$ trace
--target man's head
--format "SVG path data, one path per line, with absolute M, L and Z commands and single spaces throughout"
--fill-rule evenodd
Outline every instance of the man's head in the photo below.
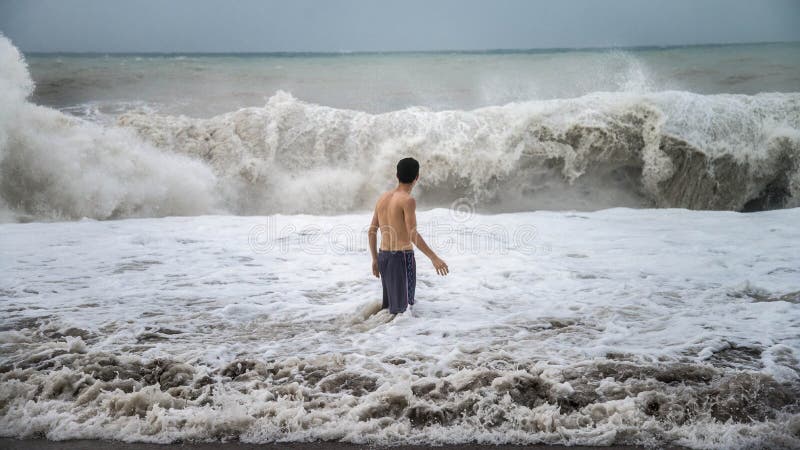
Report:
M 410 184 L 417 180 L 419 173 L 419 164 L 417 160 L 409 157 L 400 160 L 397 165 L 397 177 L 399 182 L 405 184 Z

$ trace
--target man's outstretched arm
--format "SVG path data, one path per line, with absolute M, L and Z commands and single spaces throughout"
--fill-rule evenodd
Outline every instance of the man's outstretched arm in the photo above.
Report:
M 377 258 L 378 254 L 377 249 L 377 234 L 379 226 L 377 210 L 373 213 L 373 217 L 368 231 L 369 247 L 372 258 L 372 272 L 375 277 L 380 277 L 378 269 L 378 265 Z
M 430 248 L 422 237 L 417 231 L 416 212 L 416 199 L 410 198 L 404 206 L 404 215 L 406 227 L 408 231 L 411 242 L 430 259 L 438 275 L 446 275 L 450 272 L 447 264 L 436 255 L 434 251 Z

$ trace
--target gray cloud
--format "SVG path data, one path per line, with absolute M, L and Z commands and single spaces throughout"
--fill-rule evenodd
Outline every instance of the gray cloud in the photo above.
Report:
M 242 0 L 236 1 L 204 0 L 0 0 L 0 30 L 25 51 L 112 52 L 189 52 L 362 51 L 637 46 L 800 40 L 800 1 L 796 0 L 489 0 L 324 0 Z

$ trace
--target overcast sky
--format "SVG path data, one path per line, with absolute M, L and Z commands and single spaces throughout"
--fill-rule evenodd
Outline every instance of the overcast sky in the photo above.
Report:
M 800 0 L 385 0 L 237 0 L 0 0 L 0 30 L 24 51 L 111 52 L 213 52 L 442 50 L 636 46 L 800 40 Z

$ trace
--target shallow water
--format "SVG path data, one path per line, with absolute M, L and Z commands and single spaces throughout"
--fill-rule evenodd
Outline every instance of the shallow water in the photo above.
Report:
M 2 283 L 0 426 L 5 436 L 45 436 L 51 439 L 100 438 L 162 442 L 190 439 L 237 439 L 250 442 L 321 439 L 379 443 L 484 442 L 586 444 L 678 444 L 697 448 L 788 447 L 800 445 L 800 364 L 798 254 L 800 208 L 758 213 L 615 209 L 592 213 L 544 212 L 497 215 L 467 215 L 440 209 L 419 214 L 423 232 L 451 266 L 451 276 L 439 278 L 419 254 L 418 304 L 410 314 L 393 317 L 379 310 L 380 282 L 370 277 L 365 235 L 368 215 L 173 218 L 1 225 Z
M 0 436 L 171 442 L 189 440 L 292 441 L 325 440 L 379 444 L 507 443 L 683 445 L 696 448 L 800 447 L 799 231 L 800 205 L 800 46 L 793 44 L 633 50 L 450 54 L 110 56 L 21 55 L 11 42 L 0 36 L 0 223 L 0 409 Z M 379 283 L 370 277 L 364 232 L 375 196 L 392 182 L 394 161 L 409 154 L 422 162 L 419 189 L 421 231 L 450 264 L 452 275 L 439 279 L 420 257 L 417 304 L 412 314 L 394 317 L 379 309 Z

